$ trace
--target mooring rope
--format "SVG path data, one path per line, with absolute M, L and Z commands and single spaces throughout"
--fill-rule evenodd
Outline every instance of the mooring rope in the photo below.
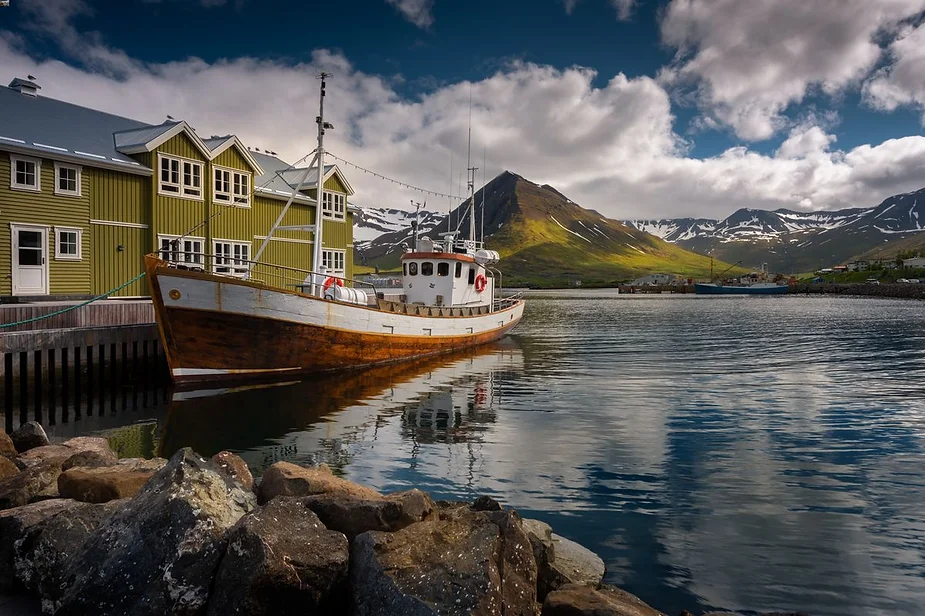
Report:
M 39 321 L 72 311 L 107 297 L 128 286 L 145 276 L 145 272 L 142 272 L 130 280 L 110 290 L 103 294 L 81 303 L 44 315 L 11 323 L 0 324 L 0 329 L 13 327 Z

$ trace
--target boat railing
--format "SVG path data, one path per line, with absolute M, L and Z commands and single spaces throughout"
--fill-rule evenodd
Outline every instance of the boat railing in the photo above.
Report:
M 362 289 L 375 298 L 377 293 L 377 287 L 370 282 L 347 278 L 331 272 L 323 273 L 306 269 L 248 260 L 229 256 L 204 253 L 186 253 L 182 252 L 162 253 L 158 255 L 170 268 L 205 272 L 230 278 L 247 280 L 282 290 L 310 295 L 321 295 L 325 283 Z
M 524 299 L 524 291 L 519 291 L 510 295 L 500 298 L 494 300 L 492 306 L 492 311 L 495 312 L 506 309 L 518 303 Z

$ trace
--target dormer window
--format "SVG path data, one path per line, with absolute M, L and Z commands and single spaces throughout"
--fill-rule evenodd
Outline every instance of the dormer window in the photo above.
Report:
M 198 200 L 202 200 L 202 163 L 170 156 L 159 154 L 160 164 L 160 174 L 158 190 L 159 194 L 170 196 L 176 196 Z
M 250 174 L 243 172 L 216 167 L 214 171 L 214 181 L 213 200 L 219 202 L 230 204 L 241 207 L 250 207 Z
M 340 193 L 326 192 L 323 193 L 322 204 L 322 212 L 324 217 L 339 220 L 345 220 L 346 202 L 346 195 Z

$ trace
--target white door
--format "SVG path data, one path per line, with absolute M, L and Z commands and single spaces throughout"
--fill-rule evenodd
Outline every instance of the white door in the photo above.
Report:
M 48 295 L 48 229 L 43 227 L 24 225 L 11 225 L 12 243 L 12 295 Z

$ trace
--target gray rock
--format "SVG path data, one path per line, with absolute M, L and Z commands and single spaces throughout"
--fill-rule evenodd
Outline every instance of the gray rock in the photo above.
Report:
M 486 495 L 482 495 L 477 498 L 472 505 L 472 509 L 476 511 L 501 511 L 502 507 L 496 500 L 491 497 Z
M 302 499 L 308 508 L 313 511 L 327 528 L 341 532 L 351 541 L 358 535 L 369 530 L 386 531 L 396 531 L 429 518 L 434 513 L 434 504 L 427 494 L 418 490 L 411 491 L 396 493 L 383 498 L 370 500 L 343 493 L 335 493 L 310 496 Z
M 519 520 L 512 511 L 492 514 L 472 511 L 467 507 L 455 507 L 440 511 L 440 518 L 415 524 L 393 533 L 372 531 L 356 536 L 351 549 L 351 582 L 355 612 L 359 616 L 405 614 L 413 616 L 442 614 L 536 614 L 535 587 L 535 567 L 527 538 L 519 527 Z M 531 582 L 530 564 L 533 568 Z
M 637 597 L 618 588 L 602 584 L 598 589 L 579 584 L 569 584 L 549 594 L 543 604 L 542 616 L 666 616 L 648 605 Z
M 75 453 L 75 451 L 63 445 L 45 445 L 32 448 L 19 456 L 19 459 L 28 467 L 34 466 L 43 462 L 51 462 L 60 465 Z
M 100 437 L 76 437 L 62 443 L 53 445 L 47 445 L 31 448 L 19 457 L 28 467 L 42 461 L 53 462 L 65 467 L 80 466 L 80 461 L 84 459 L 91 461 L 95 459 L 105 460 L 110 464 L 115 464 L 118 460 L 116 455 L 110 448 L 107 440 Z
M 9 435 L 14 445 L 17 452 L 21 454 L 31 449 L 49 444 L 48 438 L 44 430 L 41 425 L 34 421 L 29 421 L 21 426 Z
M 573 583 L 594 586 L 600 584 L 605 572 L 605 566 L 602 560 L 598 555 L 577 543 L 553 533 L 551 534 L 554 547 L 554 560 L 551 564 L 553 569 L 562 579 L 564 583 Z
M 254 495 L 243 490 L 212 462 L 204 460 L 187 448 L 177 452 L 165 466 L 149 480 L 138 494 L 120 511 L 106 520 L 88 539 L 81 550 L 71 561 L 64 578 L 65 591 L 57 607 L 57 616 L 70 616 L 103 613 L 131 616 L 170 614 L 175 615 L 201 614 L 205 610 L 212 580 L 226 545 L 225 532 L 255 506 Z
M 0 510 L 26 505 L 35 497 L 50 487 L 54 487 L 61 472 L 60 465 L 52 462 L 40 462 L 10 478 L 0 482 Z
M 9 592 L 15 585 L 14 565 L 15 542 L 21 539 L 28 530 L 46 519 L 79 504 L 75 501 L 64 499 L 42 501 L 11 509 L 0 511 L 0 592 Z
M 52 613 L 54 604 L 60 597 L 63 581 L 62 576 L 71 559 L 80 549 L 91 534 L 107 518 L 126 505 L 128 501 L 114 501 L 103 505 L 80 503 L 55 514 L 33 526 L 15 543 L 14 570 L 16 579 L 27 589 L 41 596 L 45 612 Z
M 291 497 L 277 497 L 263 507 L 243 517 L 228 534 L 228 545 L 215 578 L 208 609 L 209 616 L 243 615 L 272 616 L 297 611 L 301 613 L 345 613 L 347 609 L 347 582 L 349 559 L 349 543 L 342 533 L 328 530 L 302 500 Z
M 62 463 L 62 470 L 66 470 L 76 467 L 82 467 L 91 468 L 114 465 L 118 461 L 114 453 L 110 455 L 96 451 L 82 451 L 72 455 Z

